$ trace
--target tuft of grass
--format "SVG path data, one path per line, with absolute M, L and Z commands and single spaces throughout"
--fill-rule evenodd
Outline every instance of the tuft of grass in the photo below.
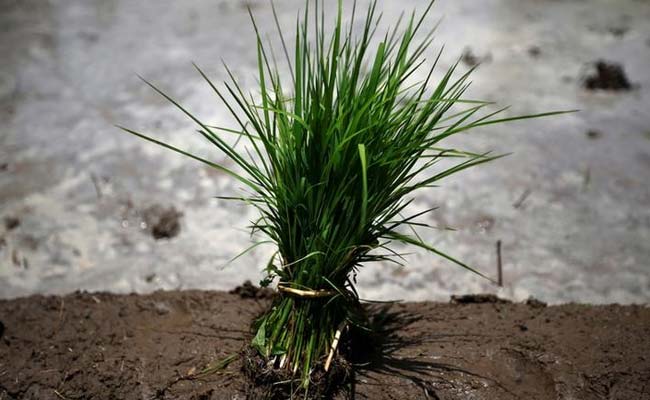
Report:
M 219 87 L 195 64 L 197 70 L 238 123 L 234 129 L 209 126 L 153 84 L 146 82 L 198 125 L 198 133 L 238 165 L 234 170 L 129 129 L 121 128 L 134 135 L 194 159 L 230 175 L 246 187 L 246 194 L 230 197 L 258 209 L 260 218 L 252 223 L 252 232 L 267 237 L 253 246 L 271 241 L 278 249 L 267 263 L 265 285 L 277 280 L 285 289 L 255 325 L 256 332 L 252 344 L 272 367 L 292 370 L 305 390 L 309 385 L 311 371 L 328 358 L 337 331 L 344 325 L 364 325 L 354 279 L 360 267 L 371 262 L 386 261 L 400 263 L 400 255 L 391 248 L 391 243 L 399 242 L 424 249 L 476 274 L 483 275 L 459 260 L 422 241 L 415 229 L 429 226 L 418 219 L 431 210 L 405 216 L 415 192 L 435 186 L 448 176 L 496 159 L 502 155 L 478 154 L 442 146 L 445 138 L 474 128 L 534 117 L 554 115 L 559 112 L 501 118 L 502 109 L 484 113 L 487 102 L 467 100 L 462 96 L 470 85 L 469 78 L 473 69 L 459 74 L 457 62 L 435 83 L 433 78 L 442 50 L 436 53 L 422 80 L 413 82 L 415 76 L 425 66 L 434 30 L 425 31 L 425 20 L 432 7 L 433 0 L 419 17 L 414 13 L 379 37 L 379 13 L 373 0 L 360 19 L 355 1 L 349 25 L 344 28 L 342 0 L 338 0 L 338 6 L 332 29 L 328 29 L 321 1 L 306 1 L 304 13 L 296 25 L 294 50 L 290 52 L 273 10 L 289 74 L 281 74 L 274 54 L 265 46 L 252 14 L 251 18 L 257 37 L 259 94 L 248 94 L 239 86 L 232 71 L 225 65 L 230 80 Z M 231 134 L 247 142 L 244 152 L 226 138 Z M 291 293 L 291 289 L 325 295 L 305 297 Z M 359 23 L 362 28 L 359 35 L 352 34 Z

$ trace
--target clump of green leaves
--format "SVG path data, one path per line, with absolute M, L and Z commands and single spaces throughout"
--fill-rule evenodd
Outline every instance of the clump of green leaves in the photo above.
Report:
M 374 261 L 399 261 L 399 256 L 390 246 L 394 241 L 416 246 L 475 272 L 469 266 L 422 241 L 414 229 L 427 225 L 418 219 L 431 210 L 405 216 L 414 192 L 434 186 L 448 176 L 500 157 L 474 153 L 443 147 L 442 140 L 472 128 L 553 113 L 499 119 L 500 111 L 481 113 L 488 103 L 463 99 L 471 71 L 458 74 L 456 63 L 435 83 L 433 76 L 441 51 L 437 53 L 420 81 L 412 79 L 425 66 L 433 31 L 423 31 L 433 0 L 421 16 L 413 14 L 377 39 L 378 13 L 373 1 L 359 22 L 355 5 L 349 26 L 344 27 L 340 0 L 332 29 L 327 29 L 321 3 L 307 1 L 303 18 L 296 26 L 294 50 L 290 52 L 276 20 L 289 73 L 284 77 L 254 23 L 257 41 L 259 93 L 249 95 L 240 87 L 231 71 L 226 67 L 231 79 L 221 87 L 214 84 L 200 68 L 196 68 L 239 124 L 233 129 L 213 127 L 200 120 L 156 87 L 152 87 L 174 104 L 199 126 L 199 133 L 237 164 L 237 170 L 228 168 L 129 129 L 125 131 L 195 159 L 230 175 L 245 185 L 250 194 L 232 198 L 257 208 L 261 217 L 253 223 L 252 231 L 263 235 L 278 248 L 266 267 L 267 284 L 276 279 L 286 288 L 308 291 L 327 291 L 328 296 L 309 298 L 283 292 L 264 316 L 257 321 L 253 345 L 271 366 L 292 370 L 305 389 L 309 384 L 310 372 L 329 355 L 336 331 L 347 324 L 363 324 L 353 277 L 361 266 Z M 235 147 L 224 136 L 234 134 L 247 141 L 245 152 Z M 361 23 L 361 35 L 353 35 L 354 27 Z

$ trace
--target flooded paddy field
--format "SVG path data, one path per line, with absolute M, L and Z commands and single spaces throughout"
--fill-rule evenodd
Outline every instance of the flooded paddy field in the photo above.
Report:
M 0 297 L 9 298 L 37 293 L 61 294 L 77 290 L 148 293 L 157 289 L 230 289 L 248 278 L 256 282 L 273 249 L 261 246 L 227 266 L 226 262 L 251 244 L 246 227 L 256 214 L 241 205 L 214 199 L 218 195 L 236 195 L 241 188 L 227 176 L 118 131 L 116 124 L 132 127 L 230 166 L 230 162 L 200 138 L 191 122 L 138 79 L 137 74 L 151 80 L 214 125 L 232 125 L 226 111 L 190 64 L 195 61 L 217 81 L 227 79 L 222 59 L 230 66 L 244 88 L 255 89 L 256 53 L 246 5 L 257 15 L 260 29 L 275 38 L 273 16 L 267 1 L 208 0 L 140 2 L 121 0 L 0 1 L 0 219 Z M 650 303 L 650 24 L 650 2 L 638 0 L 555 1 L 551 0 L 441 0 L 435 3 L 431 24 L 441 20 L 429 59 L 445 44 L 437 76 L 462 57 L 461 70 L 478 63 L 469 97 L 510 105 L 507 116 L 579 108 L 580 113 L 481 129 L 453 139 L 453 147 L 512 154 L 485 167 L 465 172 L 446 181 L 442 187 L 421 192 L 412 209 L 440 208 L 423 222 L 456 230 L 423 230 L 420 235 L 429 242 L 491 276 L 497 275 L 496 242 L 502 242 L 503 289 L 440 259 L 410 249 L 406 268 L 377 264 L 363 268 L 359 276 L 361 297 L 384 300 L 446 300 L 451 293 L 492 292 L 517 300 L 533 296 L 548 302 Z M 426 8 L 426 0 L 388 1 L 379 2 L 385 21 L 395 21 L 401 12 Z M 301 0 L 275 0 L 280 23 L 291 32 Z

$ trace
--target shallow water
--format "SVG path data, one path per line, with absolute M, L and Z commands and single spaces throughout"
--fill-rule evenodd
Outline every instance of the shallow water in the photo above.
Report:
M 210 0 L 139 2 L 120 0 L 63 0 L 46 2 L 30 0 L 0 3 L 0 173 L 0 217 L 16 217 L 20 223 L 16 228 L 0 227 L 0 298 L 38 293 L 63 293 L 78 289 L 123 292 L 176 288 L 229 289 L 247 279 L 258 280 L 272 248 L 259 248 L 224 268 L 225 262 L 251 243 L 245 228 L 255 214 L 239 205 L 215 200 L 212 196 L 236 193 L 238 185 L 224 175 L 117 131 L 115 123 L 138 129 L 228 164 L 194 133 L 192 124 L 137 79 L 136 72 L 155 82 L 201 116 L 219 126 L 232 122 L 190 64 L 193 60 L 218 81 L 226 77 L 219 60 L 225 59 L 247 89 L 255 86 L 254 42 L 243 1 Z M 479 151 L 513 152 L 507 159 L 450 178 L 443 187 L 422 193 L 413 208 L 441 207 L 424 221 L 456 230 L 421 232 L 428 241 L 490 275 L 496 276 L 495 242 L 503 241 L 503 289 L 430 255 L 414 251 L 403 270 L 389 265 L 369 265 L 359 274 L 361 296 L 375 299 L 446 300 L 450 293 L 492 291 L 518 300 L 532 295 L 548 302 L 645 303 L 650 301 L 650 60 L 650 3 L 634 0 L 553 1 L 549 0 L 441 0 L 436 3 L 431 24 L 444 17 L 429 58 L 445 43 L 440 72 L 453 63 L 467 47 L 483 62 L 474 75 L 471 97 L 513 104 L 507 115 L 562 109 L 581 109 L 577 114 L 484 129 L 454 139 L 452 145 Z M 621 63 L 636 89 L 621 93 L 588 92 L 579 86 L 590 62 L 600 59 Z M 179 236 L 156 241 L 148 232 L 142 213 L 152 204 L 175 207 L 183 213 Z M 427 1 L 380 2 L 385 21 L 394 21 L 402 10 L 423 9 Z M 276 0 L 281 23 L 290 30 L 301 1 Z M 265 1 L 252 1 L 262 31 L 275 34 L 270 11 Z

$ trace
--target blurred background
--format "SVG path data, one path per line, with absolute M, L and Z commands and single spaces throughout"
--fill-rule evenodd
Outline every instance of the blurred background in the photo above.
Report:
M 229 177 L 117 130 L 116 124 L 136 129 L 227 165 L 233 165 L 194 132 L 194 124 L 137 78 L 137 73 L 152 81 L 198 115 L 216 125 L 231 125 L 225 109 L 191 66 L 196 61 L 216 82 L 226 79 L 223 58 L 246 89 L 255 90 L 256 52 L 247 6 L 255 13 L 261 30 L 278 43 L 270 5 L 267 0 L 160 0 L 153 2 L 122 0 L 0 0 L 0 298 L 81 290 L 142 293 L 160 289 L 230 289 L 248 279 L 257 282 L 273 248 L 259 247 L 224 268 L 226 262 L 251 244 L 246 227 L 256 214 L 239 204 L 216 200 L 213 196 L 237 194 L 240 187 Z M 580 113 L 480 129 L 446 144 L 470 150 L 514 153 L 503 160 L 451 177 L 442 187 L 422 192 L 412 208 L 441 207 L 423 222 L 457 229 L 420 232 L 427 241 L 493 277 L 497 277 L 497 240 L 502 242 L 503 289 L 445 261 L 412 249 L 405 268 L 379 264 L 366 266 L 358 277 L 361 297 L 382 300 L 447 300 L 450 294 L 492 292 L 520 301 L 530 296 L 549 302 L 650 303 L 650 2 L 643 0 L 438 0 L 428 24 L 441 23 L 429 59 L 445 44 L 438 77 L 460 57 L 463 71 L 478 63 L 469 97 L 513 105 L 506 115 L 580 108 Z M 379 1 L 385 27 L 404 11 L 425 10 L 428 0 Z M 281 26 L 291 33 L 303 0 L 274 0 Z

